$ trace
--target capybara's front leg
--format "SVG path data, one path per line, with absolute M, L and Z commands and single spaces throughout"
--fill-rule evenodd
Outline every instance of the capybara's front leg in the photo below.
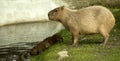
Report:
M 78 37 L 79 35 L 72 34 L 72 44 L 73 42 L 72 46 L 76 46 L 78 39 Z

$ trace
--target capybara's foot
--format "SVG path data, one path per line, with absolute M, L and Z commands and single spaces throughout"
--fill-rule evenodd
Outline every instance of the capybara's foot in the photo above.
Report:
M 101 42 L 100 46 L 106 46 L 106 44 L 102 43 Z
M 75 47 L 79 46 L 77 45 L 79 44 L 73 44 L 70 46 Z

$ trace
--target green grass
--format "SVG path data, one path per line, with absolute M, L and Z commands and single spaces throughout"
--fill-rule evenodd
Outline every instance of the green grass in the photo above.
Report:
M 105 47 L 101 46 L 100 45 L 101 41 L 102 43 L 102 37 L 99 35 L 93 35 L 83 36 L 79 38 L 78 46 L 73 48 L 73 47 L 70 46 L 71 42 L 71 35 L 68 31 L 64 30 L 62 30 L 59 34 L 63 37 L 64 41 L 65 42 L 57 43 L 49 48 L 41 54 L 36 56 L 33 56 L 31 59 L 31 61 L 58 61 L 58 57 L 57 53 L 62 50 L 66 49 L 68 52 L 69 57 L 68 57 L 62 60 L 65 61 L 120 61 L 120 20 L 119 22 L 120 18 L 120 12 L 119 8 L 117 11 L 115 11 L 112 9 L 110 10 L 112 10 L 114 15 L 116 19 L 116 24 L 114 28 L 110 34 L 110 37 L 108 42 L 106 46 Z

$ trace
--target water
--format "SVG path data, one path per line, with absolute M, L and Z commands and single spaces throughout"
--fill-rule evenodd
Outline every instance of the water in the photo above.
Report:
M 29 53 L 30 52 L 26 52 L 30 50 L 26 50 L 29 48 L 17 47 L 9 47 L 7 48 L 1 48 L 0 51 L 1 52 L 0 55 L 0 61 L 25 61 L 29 60 L 30 61 L 30 57 L 31 57 Z M 25 56 L 26 56 L 26 57 L 25 58 Z

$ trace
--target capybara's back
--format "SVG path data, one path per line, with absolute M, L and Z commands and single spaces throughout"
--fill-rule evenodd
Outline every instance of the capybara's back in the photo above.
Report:
M 81 29 L 78 29 L 82 32 L 81 33 L 85 34 L 89 33 L 87 34 L 92 33 L 100 33 L 103 28 L 105 33 L 109 33 L 111 29 L 112 29 L 115 24 L 115 20 L 113 15 L 112 14 L 107 8 L 100 6 L 91 6 L 91 7 L 80 9 L 82 10 L 80 10 L 76 12 L 80 14 L 76 15 L 77 17 L 78 15 L 80 19 L 78 21 L 80 27 L 79 28 Z
M 52 10 L 48 13 L 48 16 L 50 20 L 53 20 L 61 22 L 67 30 L 71 32 L 73 40 L 73 45 L 75 45 L 77 43 L 79 34 L 81 35 L 82 34 L 94 34 L 98 33 L 102 35 L 104 39 L 104 41 L 103 45 L 105 45 L 108 39 L 109 35 L 109 33 L 114 26 L 115 24 L 115 19 L 110 10 L 102 6 L 91 6 L 83 8 L 82 8 L 79 10 L 74 10 L 67 8 L 63 6 L 61 7 L 59 7 Z
M 80 23 L 78 23 L 80 27 L 79 28 L 80 33 L 83 34 L 89 34 L 92 33 L 90 34 L 97 33 L 98 33 L 102 35 L 104 39 L 104 43 L 101 45 L 106 45 L 107 42 L 109 37 L 109 33 L 114 26 L 115 24 L 115 19 L 111 12 L 109 12 L 111 11 L 106 8 L 101 6 L 92 6 L 90 7 L 81 9 L 79 13 L 79 10 L 78 13 L 83 14 L 78 17 L 82 18 L 78 21 Z

